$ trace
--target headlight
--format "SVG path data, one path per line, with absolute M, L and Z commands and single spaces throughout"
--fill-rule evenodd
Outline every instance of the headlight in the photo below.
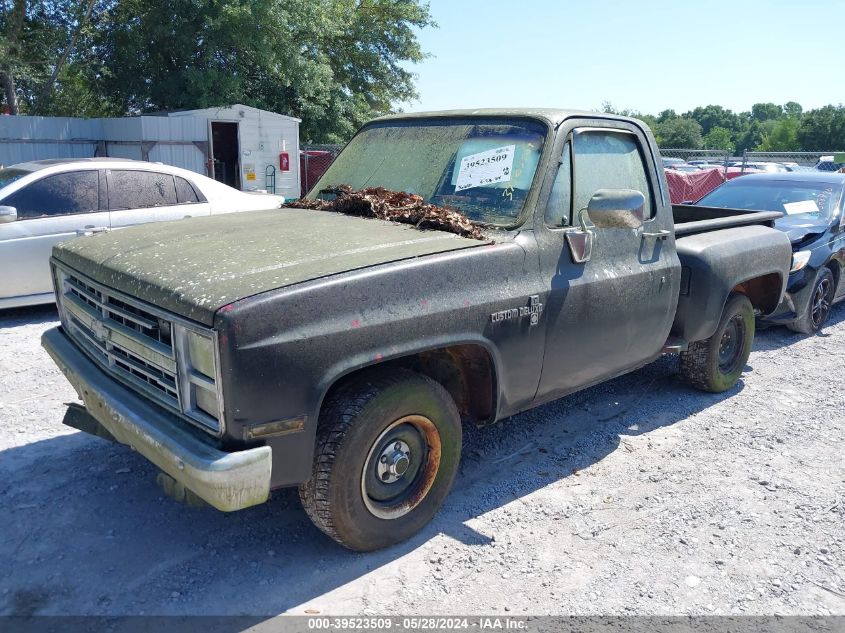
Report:
M 215 373 L 214 350 L 212 338 L 190 330 L 186 330 L 187 351 L 187 357 L 192 368 L 210 379 L 214 379 Z
M 219 430 L 222 416 L 218 385 L 216 342 L 212 334 L 191 329 L 181 325 L 176 325 L 177 356 L 179 367 L 181 401 L 183 413 L 215 430 Z
M 800 251 L 793 254 L 792 261 L 792 265 L 790 273 L 799 271 L 804 268 L 807 264 L 811 256 L 811 251 Z

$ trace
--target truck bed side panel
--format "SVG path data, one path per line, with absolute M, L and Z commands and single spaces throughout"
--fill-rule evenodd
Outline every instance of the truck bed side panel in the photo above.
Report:
M 748 225 L 764 225 L 772 228 L 776 219 L 780 218 L 783 214 L 779 212 L 767 212 L 739 209 L 706 207 L 695 205 L 672 205 L 676 236 L 683 236 Z
M 769 296 L 757 305 L 765 314 L 773 311 L 784 291 L 791 262 L 792 252 L 788 237 L 784 234 L 764 226 L 751 225 L 680 237 L 676 241 L 677 253 L 682 265 L 681 291 L 672 333 L 689 341 L 703 340 L 712 336 L 718 325 L 724 305 L 731 291 L 745 281 L 769 276 L 770 284 Z

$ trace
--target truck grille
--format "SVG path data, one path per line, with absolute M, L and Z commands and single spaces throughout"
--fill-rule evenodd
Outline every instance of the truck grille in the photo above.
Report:
M 105 290 L 76 275 L 64 273 L 62 304 L 71 338 L 103 365 L 132 386 L 173 408 L 179 409 L 176 362 L 171 340 L 172 324 L 137 305 L 133 305 L 110 294 Z
M 64 324 L 68 334 L 90 357 L 127 386 L 167 407 L 208 431 L 216 432 L 220 430 L 220 420 L 195 409 L 194 387 L 187 386 L 187 391 L 180 389 L 180 374 L 174 342 L 174 321 L 153 312 L 140 302 L 114 292 L 67 269 L 57 267 L 57 290 Z M 184 377 L 189 383 L 198 382 L 192 373 Z M 187 393 L 191 402 L 182 403 L 182 393 Z M 207 380 L 210 384 L 207 389 L 215 390 L 214 380 Z

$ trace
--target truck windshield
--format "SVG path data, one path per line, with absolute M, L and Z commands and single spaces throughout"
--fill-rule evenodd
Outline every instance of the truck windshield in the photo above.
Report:
M 539 122 L 517 119 L 472 118 L 390 121 L 372 124 L 356 135 L 307 196 L 314 199 L 327 189 L 346 184 L 357 190 L 367 187 L 377 187 L 419 195 L 432 204 L 455 206 L 473 221 L 501 226 L 513 224 L 521 212 L 536 172 L 547 129 Z

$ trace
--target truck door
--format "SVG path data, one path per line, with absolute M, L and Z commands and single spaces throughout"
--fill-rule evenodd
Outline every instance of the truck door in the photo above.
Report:
M 541 317 L 546 321 L 547 340 L 537 400 L 546 400 L 570 393 L 651 361 L 661 353 L 674 317 L 680 280 L 680 264 L 675 252 L 671 208 L 660 185 L 655 167 L 655 158 L 643 132 L 631 123 L 611 121 L 590 121 L 590 127 L 566 126 L 558 133 L 559 165 L 553 164 L 546 180 L 548 193 L 547 204 L 538 208 L 535 224 L 541 259 L 541 272 L 549 294 Z M 592 196 L 600 189 L 635 189 L 645 196 L 645 220 L 639 228 L 598 228 L 586 223 L 593 235 L 589 260 L 578 262 L 566 234 L 582 232 L 578 223 L 579 211 L 586 208 Z

